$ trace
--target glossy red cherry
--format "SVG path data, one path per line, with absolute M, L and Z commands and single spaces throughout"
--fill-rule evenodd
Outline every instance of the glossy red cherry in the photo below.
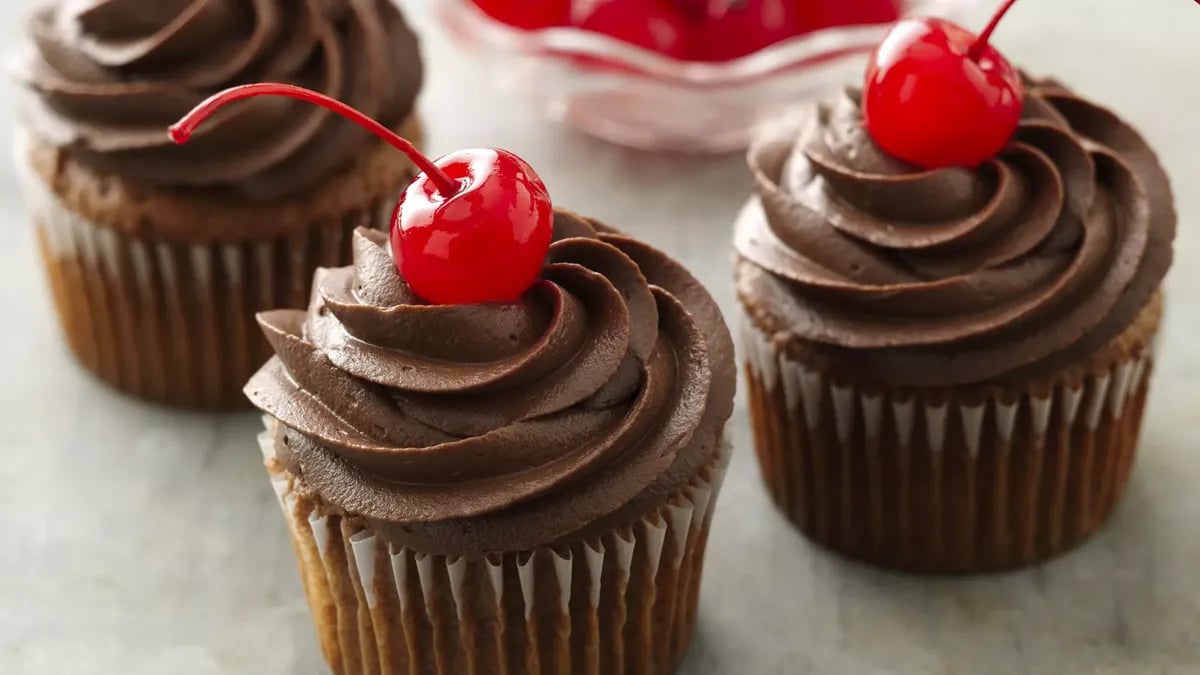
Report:
M 553 225 L 553 209 L 545 185 L 528 164 L 510 152 L 493 149 L 459 151 L 432 162 L 411 144 L 378 122 L 343 103 L 313 91 L 285 84 L 257 84 L 235 87 L 211 97 L 170 128 L 170 137 L 177 143 L 186 143 L 198 126 L 225 104 L 262 95 L 286 96 L 319 105 L 354 121 L 406 154 L 422 172 L 404 192 L 395 208 L 391 232 L 392 247 L 399 272 L 417 295 L 437 305 L 517 300 L 537 280 L 550 244 Z
M 974 167 L 995 156 L 1008 142 L 1019 125 L 1024 92 L 1018 71 L 996 50 L 987 43 L 993 31 L 1015 0 L 1007 0 L 978 38 L 962 27 L 940 19 L 911 19 L 898 22 L 871 57 L 862 98 L 866 127 L 875 142 L 891 155 L 927 169 L 956 166 Z
M 714 0 L 672 0 L 672 4 L 676 7 L 690 20 L 696 22 L 703 20 L 708 16 L 710 5 Z
M 532 30 L 565 25 L 570 17 L 571 0 L 472 0 L 482 11 L 498 21 L 517 28 Z
M 595 0 L 574 23 L 580 28 L 603 34 L 675 59 L 687 59 L 690 51 L 691 26 L 684 11 L 667 0 Z
M 883 24 L 895 22 L 901 17 L 901 0 L 856 0 L 852 3 L 845 0 L 814 0 L 801 3 L 801 12 L 804 23 L 812 29 L 869 24 Z
M 705 15 L 696 27 L 693 55 L 697 60 L 721 62 L 741 58 L 803 33 L 810 28 L 802 21 L 801 10 L 802 4 L 792 0 L 709 0 Z
M 505 150 L 479 149 L 454 152 L 436 161 L 437 166 L 461 187 L 455 195 L 447 199 L 426 175 L 419 176 L 402 194 L 393 219 L 391 234 L 392 251 L 404 278 L 418 295 L 437 304 L 465 304 L 487 301 L 510 301 L 519 298 L 539 277 L 551 239 L 553 215 L 549 195 L 543 182 L 524 160 Z

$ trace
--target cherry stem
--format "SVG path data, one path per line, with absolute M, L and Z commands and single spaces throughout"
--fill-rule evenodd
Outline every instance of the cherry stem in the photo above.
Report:
M 966 57 L 973 61 L 979 60 L 988 44 L 989 40 L 1001 21 L 1017 0 L 1007 0 L 997 12 L 969 49 Z
M 340 115 L 366 129 L 405 154 L 419 169 L 425 173 L 440 193 L 448 199 L 458 194 L 461 186 L 418 150 L 413 144 L 382 124 L 350 106 L 342 102 L 314 91 L 292 85 L 272 83 L 260 83 L 234 87 L 214 95 L 207 99 L 169 128 L 169 135 L 173 142 L 181 145 L 188 142 L 197 128 L 223 106 L 239 101 L 260 96 L 281 96 L 315 104 Z

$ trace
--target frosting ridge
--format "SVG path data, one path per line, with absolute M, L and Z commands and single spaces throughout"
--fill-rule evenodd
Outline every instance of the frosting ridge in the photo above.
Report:
M 859 93 L 853 89 L 762 137 L 748 156 L 756 180 L 758 203 L 739 224 L 734 243 L 739 254 L 738 291 L 745 304 L 771 314 L 777 326 L 837 357 L 847 357 L 866 376 L 894 386 L 950 386 L 1023 375 L 1032 369 L 1068 364 L 1120 335 L 1156 292 L 1171 262 L 1176 219 L 1169 181 L 1153 152 L 1139 134 L 1108 110 L 1082 99 L 1054 81 L 1027 79 L 1027 97 L 1018 134 L 999 156 L 974 169 L 954 168 L 925 171 L 889 157 L 873 144 L 862 123 Z
M 555 217 L 555 234 L 540 281 L 517 303 L 432 306 L 415 297 L 394 266 L 384 233 L 360 229 L 354 239 L 354 266 L 318 272 L 308 312 L 281 310 L 260 315 L 260 322 L 277 355 L 247 384 L 246 393 L 258 407 L 280 420 L 287 430 L 282 460 L 324 499 L 423 549 L 455 554 L 532 548 L 582 534 L 645 501 L 671 494 L 714 455 L 733 403 L 732 343 L 714 302 L 691 276 L 662 253 L 598 224 L 559 210 Z
M 270 200 L 299 192 L 341 167 L 375 140 L 366 131 L 328 112 L 291 100 L 255 99 L 223 112 L 198 131 L 193 142 L 183 147 L 172 145 L 164 130 L 208 96 L 226 87 L 260 81 L 279 81 L 311 88 L 346 102 L 394 129 L 398 128 L 411 113 L 423 78 L 417 39 L 394 4 L 386 0 L 160 0 L 102 0 L 88 4 L 56 0 L 36 8 L 28 25 L 34 47 L 16 64 L 16 76 L 30 91 L 26 114 L 31 127 L 43 138 L 70 149 L 79 159 L 97 168 L 154 185 L 178 187 L 224 187 L 251 199 Z

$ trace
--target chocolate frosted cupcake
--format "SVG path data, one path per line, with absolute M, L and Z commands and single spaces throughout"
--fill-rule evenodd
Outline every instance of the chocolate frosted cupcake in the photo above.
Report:
M 63 0 L 40 5 L 28 25 L 33 44 L 16 69 L 28 93 L 18 158 L 56 305 L 69 343 L 87 369 L 123 391 L 155 401 L 184 406 L 223 408 L 244 405 L 241 384 L 270 355 L 253 322 L 254 311 L 282 306 L 303 307 L 314 268 L 348 262 L 350 234 L 357 227 L 383 227 L 397 193 L 416 173 L 408 161 L 351 123 L 294 101 L 262 100 L 236 109 L 202 131 L 186 150 L 173 147 L 164 129 L 210 94 L 229 85 L 264 79 L 300 83 L 342 98 L 412 138 L 420 135 L 413 105 L 423 77 L 416 38 L 389 0 L 310 2 L 271 0 L 222 0 L 201 3 L 110 0 L 80 4 Z
M 431 306 L 416 297 L 397 269 L 384 234 L 362 229 L 354 237 L 354 267 L 319 271 L 308 312 L 284 310 L 262 314 L 259 319 L 277 355 L 246 385 L 249 398 L 270 417 L 261 447 L 288 521 L 325 655 L 337 675 L 384 672 L 638 673 L 648 675 L 673 672 L 691 638 L 710 518 L 728 457 L 721 433 L 732 409 L 735 380 L 731 341 L 715 302 L 693 277 L 666 255 L 597 223 L 559 210 L 541 279 L 518 302 Z
M 1162 308 L 1160 285 L 1171 262 L 1176 219 L 1168 178 L 1142 137 L 1114 114 L 1053 82 L 1027 80 L 1023 114 L 1016 134 L 999 156 L 975 168 L 920 170 L 883 153 L 864 129 L 860 94 L 853 90 L 762 137 L 748 155 L 758 192 L 737 226 L 736 288 L 744 313 L 744 345 L 754 431 L 764 479 L 779 507 L 810 537 L 844 554 L 886 566 L 930 572 L 971 572 L 1001 569 L 1038 561 L 1074 545 L 1103 524 L 1123 494 L 1136 450 Z

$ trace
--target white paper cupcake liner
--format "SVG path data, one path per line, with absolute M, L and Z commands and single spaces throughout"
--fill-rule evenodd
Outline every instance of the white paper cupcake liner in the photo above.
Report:
M 349 264 L 351 234 L 359 226 L 386 228 L 394 203 L 389 199 L 335 222 L 308 224 L 289 236 L 232 243 L 192 244 L 138 237 L 89 221 L 65 206 L 28 164 L 28 140 L 19 135 L 16 166 L 37 231 L 38 242 L 60 322 L 72 350 L 86 368 L 119 390 L 144 399 L 178 406 L 219 409 L 248 406 L 240 389 L 271 354 L 253 316 L 259 310 L 306 306 L 312 276 L 317 267 L 334 267 Z
M 260 446 L 290 530 L 322 648 L 335 675 L 432 673 L 455 675 L 505 673 L 511 675 L 665 675 L 675 671 L 691 639 L 695 623 L 703 560 L 713 511 L 729 458 L 727 447 L 657 511 L 635 523 L 587 540 L 529 551 L 500 552 L 480 558 L 446 557 L 390 544 L 359 519 L 334 514 L 297 488 L 296 479 L 275 461 L 275 420 L 266 418 L 268 431 L 260 436 Z
M 1154 359 L 1150 336 L 1112 361 L 1072 376 L 1050 377 L 1024 387 L 996 387 L 989 389 L 891 392 L 836 379 L 819 367 L 793 359 L 742 313 L 742 345 L 756 448 L 766 487 L 782 511 L 810 538 L 843 554 L 884 566 L 921 572 L 969 573 L 1004 569 L 1039 561 L 1077 544 L 1102 525 L 1119 502 L 1131 472 Z

